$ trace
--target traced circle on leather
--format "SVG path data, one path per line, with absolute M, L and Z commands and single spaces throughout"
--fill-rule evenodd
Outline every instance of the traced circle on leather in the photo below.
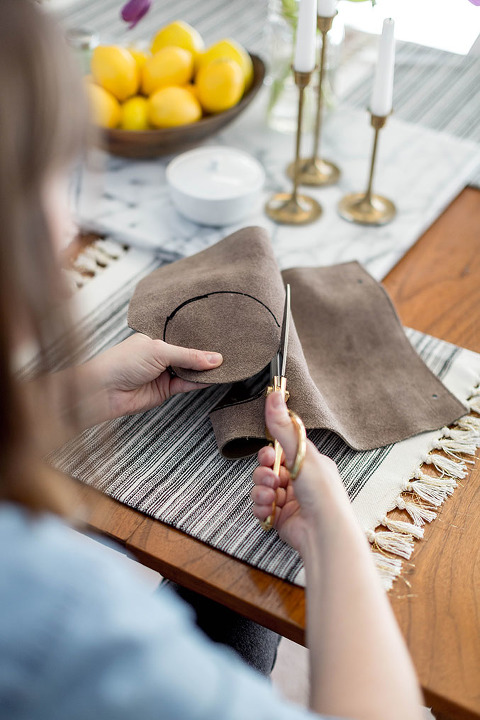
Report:
M 178 306 L 167 318 L 164 325 L 163 338 L 167 343 L 203 350 L 220 352 L 223 356 L 223 364 L 218 368 L 205 372 L 191 371 L 174 367 L 176 374 L 183 378 L 197 382 L 226 383 L 236 382 L 248 378 L 262 370 L 270 361 L 279 348 L 279 323 L 272 311 L 263 303 L 249 294 L 235 291 L 216 291 L 192 298 Z

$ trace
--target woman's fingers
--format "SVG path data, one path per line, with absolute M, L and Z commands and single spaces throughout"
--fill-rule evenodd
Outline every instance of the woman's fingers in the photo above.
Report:
M 260 449 L 258 453 L 258 460 L 260 465 L 273 466 L 275 457 L 275 451 L 273 445 L 268 445 Z M 283 463 L 285 460 L 285 455 L 282 448 L 281 462 Z
M 270 504 L 261 506 L 257 505 L 253 505 L 252 512 L 253 514 L 258 520 L 263 521 L 271 514 L 272 510 L 272 504 Z
M 156 350 L 165 367 L 174 366 L 187 369 L 198 370 L 208 370 L 219 366 L 223 361 L 221 353 L 200 350 L 171 345 L 160 340 L 155 340 Z
M 274 489 L 268 487 L 255 485 L 252 489 L 250 494 L 252 500 L 257 507 L 269 507 L 271 511 L 274 500 L 280 509 L 286 503 L 287 493 L 283 487 L 275 491 Z
M 268 429 L 271 435 L 279 441 L 285 454 L 285 459 L 287 466 L 291 466 L 296 456 L 298 441 L 297 432 L 288 414 L 287 408 L 280 392 L 272 392 L 266 399 L 265 417 Z
M 272 469 L 270 467 L 260 466 L 254 470 L 253 475 L 253 481 L 255 485 L 264 485 L 268 487 L 276 488 L 279 484 L 279 480 L 278 476 L 274 474 Z
M 252 489 L 250 494 L 252 500 L 255 504 L 260 506 L 265 505 L 272 505 L 272 504 L 276 498 L 276 493 L 274 489 L 269 487 L 255 485 Z
M 258 453 L 258 461 L 261 466 L 273 467 L 274 462 L 275 454 L 273 446 L 268 445 L 261 448 Z
M 273 471 L 271 467 L 260 466 L 253 472 L 253 482 L 257 485 L 265 485 L 269 487 L 285 487 L 288 483 L 290 477 L 288 472 L 285 467 L 281 466 L 280 471 L 280 478 Z

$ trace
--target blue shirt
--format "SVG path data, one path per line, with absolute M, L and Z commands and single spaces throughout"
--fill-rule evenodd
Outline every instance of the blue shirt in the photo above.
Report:
M 1 504 L 0 509 L 0 719 L 5 720 L 174 720 L 305 720 L 316 716 L 281 699 L 266 680 L 246 666 L 227 648 L 211 643 L 195 626 L 189 612 L 180 600 L 167 590 L 152 594 L 135 573 L 131 574 L 122 561 L 100 552 L 57 518 L 49 515 L 34 518 L 13 504 Z

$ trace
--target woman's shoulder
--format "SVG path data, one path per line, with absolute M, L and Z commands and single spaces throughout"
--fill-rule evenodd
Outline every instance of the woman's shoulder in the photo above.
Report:
M 34 592 L 37 605 L 43 592 L 48 593 L 54 591 L 57 595 L 60 587 L 65 591 L 82 589 L 90 593 L 92 589 L 91 583 L 98 579 L 100 587 L 123 577 L 124 569 L 122 565 L 118 566 L 114 554 L 99 552 L 97 545 L 69 526 L 60 518 L 51 514 L 33 514 L 17 505 L 6 503 L 0 503 L 0 545 L 4 550 L 0 555 L 0 593 L 18 594 L 19 598 L 31 597 Z
M 242 665 L 234 655 L 221 646 L 210 643 L 195 629 L 182 603 L 165 589 L 154 594 L 123 562 L 103 553 L 56 518 L 48 516 L 33 518 L 18 508 L 2 505 L 0 509 L 0 634 L 2 640 L 0 655 L 0 716 L 15 720 L 82 720 L 87 717 L 100 717 L 104 720 L 144 720 L 222 717 L 226 720 L 274 717 L 278 720 L 298 720 L 312 716 L 281 701 L 262 677 Z
M 2 580 L 1 589 L 2 593 L 8 592 L 23 595 L 25 584 L 38 592 L 42 585 L 47 585 L 61 578 L 65 579 L 65 569 L 70 567 L 72 572 L 81 572 L 88 567 L 88 549 L 82 547 L 74 532 L 58 518 L 49 514 L 34 514 L 14 504 L 2 503 L 0 507 L 0 544 L 6 551 L 0 554 L 0 576 Z
M 188 614 L 169 592 L 156 593 L 135 574 L 119 554 L 102 552 L 102 548 L 68 527 L 61 519 L 50 515 L 33 516 L 17 506 L 4 503 L 0 506 L 0 633 L 2 639 L 0 657 L 0 717 L 39 718 L 48 717 L 39 708 L 53 708 L 53 700 L 71 711 L 67 689 L 74 683 L 94 686 L 94 676 L 98 678 L 127 650 L 133 657 L 149 632 L 145 618 L 154 616 L 155 634 L 163 647 L 162 639 L 171 636 L 171 632 L 188 632 L 189 621 Z M 90 712 L 87 688 L 78 703 Z M 136 676 L 134 664 L 130 675 Z M 111 717 L 106 710 L 105 718 Z
M 49 514 L 34 515 L 14 504 L 0 503 L 0 604 L 11 613 L 32 613 L 36 609 L 40 612 L 46 607 L 51 608 L 55 600 L 68 597 L 72 608 L 95 601 L 99 604 L 118 592 L 134 596 L 149 594 L 150 588 L 142 582 L 142 578 L 133 573 L 119 553 L 104 553 L 101 546 L 70 527 L 59 517 Z M 183 607 L 178 603 L 173 602 L 167 592 L 165 604 L 170 610 L 183 614 Z

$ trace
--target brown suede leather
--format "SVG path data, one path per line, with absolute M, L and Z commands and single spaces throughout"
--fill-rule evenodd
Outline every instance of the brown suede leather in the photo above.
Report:
M 129 326 L 152 337 L 162 339 L 171 344 L 222 352 L 224 362 L 218 369 L 202 372 L 174 369 L 180 377 L 198 382 L 229 383 L 251 377 L 268 364 L 278 348 L 284 301 L 284 288 L 267 233 L 258 227 L 241 230 L 206 250 L 156 270 L 140 282 L 129 306 L 128 317 Z
M 284 283 L 290 283 L 292 294 L 292 315 L 287 364 L 287 384 L 290 394 L 289 407 L 301 416 L 307 428 L 325 428 L 337 432 L 353 449 L 366 450 L 396 442 L 421 432 L 435 429 L 450 423 L 465 413 L 465 408 L 426 367 L 406 337 L 390 300 L 384 289 L 356 262 L 324 268 L 294 268 L 280 273 L 266 231 L 260 228 L 245 228 L 198 254 L 157 270 L 139 283 L 129 307 L 128 322 L 133 329 L 178 345 L 221 352 L 225 360 L 220 368 L 202 373 L 173 368 L 180 377 L 198 382 L 235 383 L 252 377 L 264 370 L 278 349 L 284 301 Z M 237 384 L 210 416 L 221 452 L 228 457 L 240 457 L 256 451 L 265 441 L 263 390 L 268 382 L 264 376 L 252 390 Z

